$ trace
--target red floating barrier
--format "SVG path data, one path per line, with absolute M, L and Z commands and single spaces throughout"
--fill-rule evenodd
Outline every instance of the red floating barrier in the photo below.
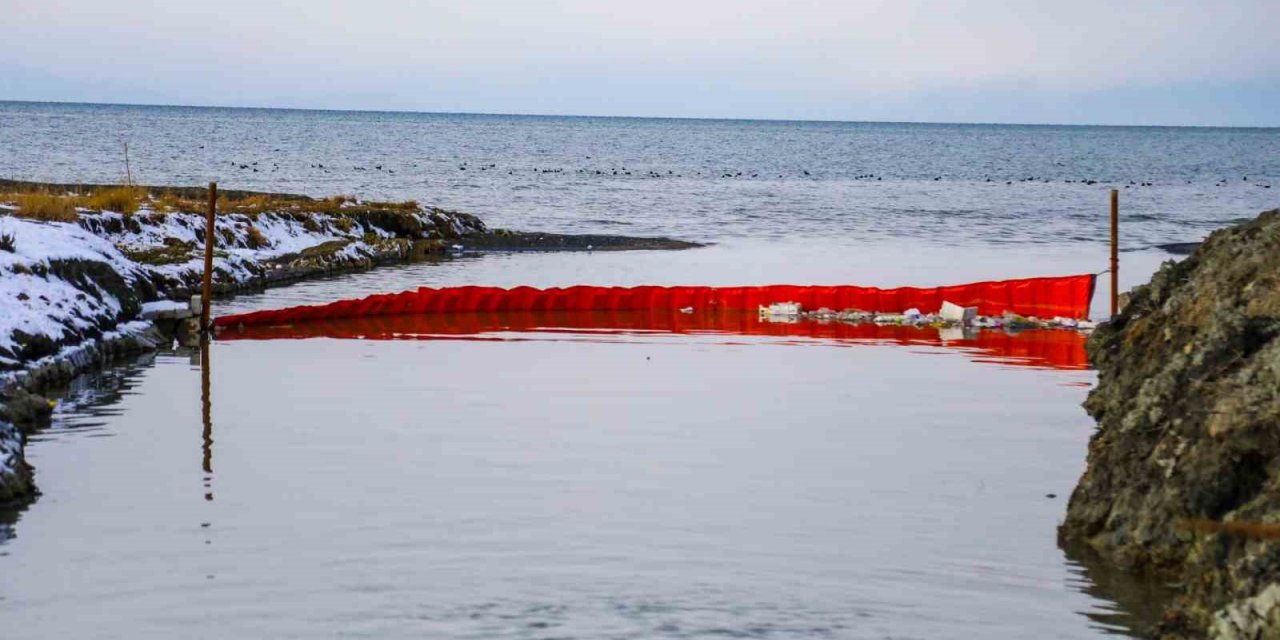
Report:
M 898 313 L 914 307 L 927 314 L 938 310 L 944 300 L 964 307 L 977 307 L 980 315 L 996 316 L 1008 313 L 1045 318 L 1059 317 L 1087 319 L 1096 276 L 1088 274 L 987 282 L 931 288 L 904 287 L 892 289 L 852 286 L 810 286 L 780 285 L 745 287 L 639 286 L 630 288 L 587 286 L 540 289 L 524 286 L 512 288 L 469 286 L 434 289 L 428 286 L 398 294 L 381 294 L 322 305 L 302 306 L 219 317 L 213 321 L 215 327 L 264 326 L 330 319 L 415 314 L 470 313 L 480 312 L 673 310 L 691 307 L 699 311 L 755 311 L 760 306 L 783 302 L 799 302 L 804 309 L 862 310 L 871 312 Z
M 1077 370 L 1088 368 L 1083 333 L 1062 329 L 1034 329 L 1013 333 L 991 330 L 970 332 L 956 331 L 954 338 L 931 327 L 804 321 L 791 323 L 762 321 L 756 312 L 734 311 L 686 314 L 671 310 L 650 309 L 614 311 L 545 311 L 414 314 L 324 319 L 290 325 L 251 325 L 219 334 L 219 340 L 255 340 L 325 338 L 379 340 L 487 340 L 522 341 L 534 339 L 615 340 L 622 335 L 642 339 L 656 332 L 705 336 L 757 336 L 825 340 L 837 346 L 880 344 L 939 346 L 966 352 L 975 360 L 1013 366 Z

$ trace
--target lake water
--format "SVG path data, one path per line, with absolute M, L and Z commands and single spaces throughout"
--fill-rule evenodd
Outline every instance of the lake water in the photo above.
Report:
M 1094 373 L 1026 357 L 1027 335 L 985 349 L 968 339 L 892 335 L 875 339 L 715 332 L 608 331 L 580 328 L 401 339 L 222 340 L 201 355 L 168 352 L 83 379 L 65 396 L 52 428 L 33 437 L 27 452 L 44 495 L 22 511 L 0 514 L 0 619 L 5 637 L 912 638 L 1088 638 L 1128 632 L 1158 606 L 1158 594 L 1059 550 L 1054 531 L 1081 470 L 1093 423 L 1079 408 Z M 132 167 L 143 182 L 199 184 L 216 178 L 223 187 L 413 199 L 479 214 L 493 225 L 556 231 L 661 234 L 716 243 L 686 252 L 484 255 L 341 276 L 218 302 L 220 314 L 450 284 L 942 284 L 984 279 L 1101 271 L 1106 266 L 1105 181 L 1124 188 L 1124 284 L 1143 282 L 1167 255 L 1151 245 L 1197 239 L 1218 224 L 1276 206 L 1280 190 L 1280 135 L 1274 130 L 1040 127 L 692 121 L 275 111 L 0 103 L 0 176 L 68 182 L 120 180 L 119 142 L 128 137 Z M 202 403 L 202 363 L 208 365 L 208 413 Z
M 1280 204 L 1280 129 L 1243 129 L 903 124 L 600 118 L 71 105 L 0 102 L 0 177 L 63 182 L 122 182 L 125 174 L 123 143 L 128 141 L 132 173 L 141 183 L 201 185 L 215 179 L 225 188 L 298 192 L 318 196 L 349 193 L 366 198 L 408 199 L 474 213 L 494 225 L 555 231 L 661 234 L 714 242 L 767 238 L 837 239 L 843 245 L 905 240 L 940 245 L 1042 244 L 1103 245 L 1107 238 L 1106 189 L 1121 187 L 1125 246 L 1133 249 L 1164 242 L 1194 241 L 1224 223 Z

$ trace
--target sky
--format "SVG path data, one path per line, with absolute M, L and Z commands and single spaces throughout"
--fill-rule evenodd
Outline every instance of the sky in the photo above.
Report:
M 1280 126 L 1280 7 L 1275 0 L 969 1 L 881 0 L 190 0 L 0 0 L 6 43 L 0 50 L 0 100 L 16 100 L 499 113 L 890 121 L 1169 125 Z

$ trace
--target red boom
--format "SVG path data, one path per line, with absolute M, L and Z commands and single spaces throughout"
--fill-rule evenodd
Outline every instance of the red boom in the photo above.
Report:
M 217 327 L 282 325 L 308 321 L 413 314 L 552 311 L 630 311 L 692 307 L 699 312 L 756 310 L 758 306 L 781 302 L 799 302 L 804 309 L 859 310 L 892 313 L 914 308 L 926 313 L 938 310 L 944 300 L 964 307 L 973 306 L 983 315 L 1000 315 L 1008 312 L 1026 316 L 1087 318 L 1095 282 L 1094 274 L 985 282 L 932 288 L 905 287 L 892 289 L 854 286 L 807 286 L 785 285 L 726 287 L 679 286 L 598 287 L 590 286 L 540 289 L 529 287 L 504 288 L 475 286 L 418 289 L 395 294 L 383 294 L 313 306 L 302 306 L 219 317 L 212 323 Z

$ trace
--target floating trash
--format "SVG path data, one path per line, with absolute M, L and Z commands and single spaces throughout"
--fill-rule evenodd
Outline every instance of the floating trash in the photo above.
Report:
M 798 321 L 801 315 L 802 311 L 801 305 L 796 302 L 781 302 L 768 305 L 759 305 L 759 315 L 762 320 L 774 322 L 780 321 L 793 322 Z

